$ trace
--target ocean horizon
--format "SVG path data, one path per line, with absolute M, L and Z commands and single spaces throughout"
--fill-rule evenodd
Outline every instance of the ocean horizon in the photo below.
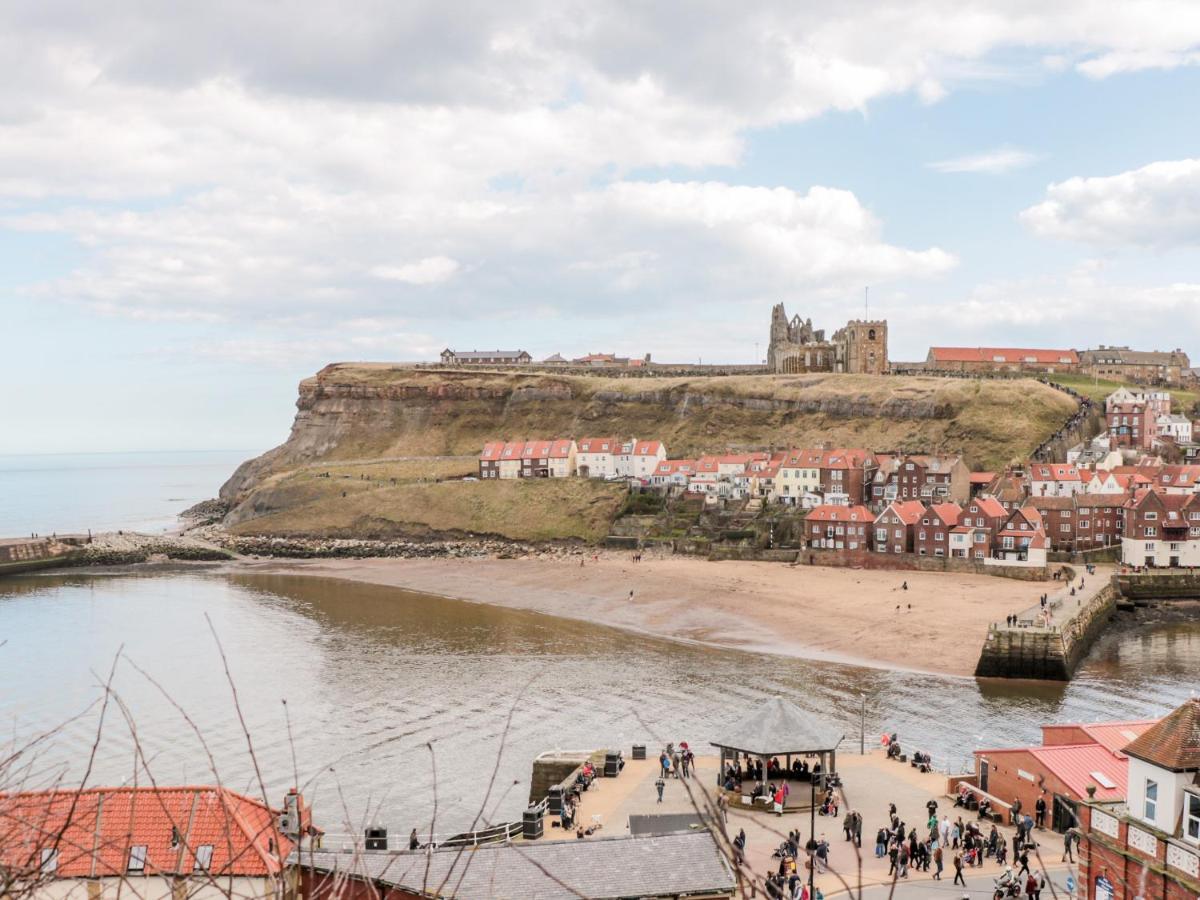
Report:
M 240 463 L 262 451 L 254 450 L 214 450 L 210 451 L 135 451 L 80 453 L 0 454 L 0 538 L 120 530 L 162 534 L 178 526 L 178 514 L 197 502 L 217 496 L 218 489 Z

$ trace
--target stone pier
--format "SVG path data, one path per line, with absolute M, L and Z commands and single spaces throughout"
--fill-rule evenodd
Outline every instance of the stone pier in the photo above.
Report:
M 1051 596 L 1045 610 L 1039 605 L 1018 613 L 1015 624 L 995 623 L 990 626 L 975 672 L 976 677 L 1017 678 L 1068 681 L 1115 610 L 1118 592 L 1112 567 L 1097 567 L 1095 575 L 1078 574 Z M 1082 590 L 1077 587 L 1082 576 L 1085 586 Z M 1076 586 L 1075 596 L 1070 595 L 1071 586 Z
M 0 576 L 48 568 L 65 564 L 77 550 L 82 539 L 75 536 L 57 538 L 19 539 L 0 540 Z

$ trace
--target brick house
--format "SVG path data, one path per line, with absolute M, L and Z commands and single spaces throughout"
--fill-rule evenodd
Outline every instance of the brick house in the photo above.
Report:
M 1120 805 L 1092 799 L 1080 804 L 1079 817 L 1083 837 L 1079 879 L 1086 898 L 1100 900 L 1192 900 L 1200 895 L 1200 739 L 1200 698 L 1191 699 L 1122 748 L 1128 759 L 1126 804 Z
M 1074 496 L 1076 543 L 1079 550 L 1083 550 L 1120 545 L 1124 527 L 1125 503 L 1133 497 L 1130 492 L 1099 494 L 1083 494 Z
M 1026 372 L 1047 373 L 1076 371 L 1079 367 L 1079 356 L 1075 350 L 1012 348 L 931 347 L 926 358 L 926 368 L 937 371 L 984 373 L 1011 373 Z
M 927 508 L 916 528 L 914 547 L 916 554 L 924 556 L 949 556 L 950 530 L 957 526 L 963 510 L 957 503 L 948 502 L 933 505 Z
M 1172 494 L 1154 490 L 1142 490 L 1126 503 L 1121 545 L 1122 560 L 1126 565 L 1158 567 L 1186 567 L 1200 565 L 1200 494 Z
M 809 547 L 816 549 L 852 550 L 869 550 L 875 517 L 867 507 L 860 505 L 845 506 L 841 505 L 824 504 L 811 509 L 804 521 L 804 533 Z
M 872 479 L 870 499 L 872 503 L 880 504 L 898 500 L 919 500 L 926 503 L 952 501 L 962 503 L 968 499 L 971 490 L 970 471 L 960 456 L 921 455 L 890 456 L 879 459 L 879 466 Z
M 950 556 L 956 558 L 984 559 L 990 556 L 995 535 L 1003 525 L 1009 514 L 995 497 L 988 495 L 979 495 L 964 506 L 957 525 L 950 532 Z
M 1013 561 L 1046 564 L 1047 540 L 1041 515 L 1036 508 L 1026 506 L 1013 512 L 997 534 L 993 544 L 993 557 Z
M 925 512 L 925 506 L 918 501 L 892 501 L 875 520 L 873 539 L 873 546 L 876 552 L 897 554 L 914 552 L 915 528 Z
M 1190 366 L 1188 355 L 1179 348 L 1172 351 L 1145 351 L 1133 350 L 1128 347 L 1101 347 L 1097 349 L 1084 351 L 1080 355 L 1081 371 L 1094 377 L 1148 384 L 1181 385 Z
M 1016 472 L 1006 472 L 998 475 L 987 487 L 985 492 L 992 496 L 1010 513 L 1023 506 L 1029 494 L 1023 475 Z
M 1078 546 L 1076 497 L 1072 496 L 1035 496 L 1029 499 L 1028 504 L 1039 511 L 1042 517 L 1045 533 L 1049 543 L 1049 549 L 1054 551 L 1073 552 L 1078 549 L 1083 549 Z
M 1115 404 L 1106 411 L 1107 427 L 1113 447 L 1149 450 L 1153 446 L 1157 432 L 1154 412 L 1148 404 L 1136 402 Z

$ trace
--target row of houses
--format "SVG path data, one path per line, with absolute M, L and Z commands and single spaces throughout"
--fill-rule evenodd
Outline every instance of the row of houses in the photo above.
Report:
M 804 519 L 805 547 L 849 553 L 866 552 L 896 556 L 907 554 L 974 561 L 1000 561 L 1038 566 L 1046 563 L 1048 545 L 1043 522 L 1037 509 L 1028 506 L 1008 511 L 991 495 L 979 495 L 962 505 L 952 502 L 925 504 L 917 500 L 893 501 L 877 514 L 865 506 L 825 504 L 812 509 Z
M 576 476 L 598 478 L 630 478 L 648 481 L 654 470 L 666 456 L 666 449 L 662 442 L 610 437 L 583 440 L 563 439 L 508 442 L 499 441 L 486 443 L 478 459 L 478 474 L 481 479 L 555 478 Z
M 931 347 L 925 361 L 924 368 L 937 371 L 976 374 L 1036 374 L 1079 373 L 1093 377 L 1144 384 L 1180 386 L 1195 383 L 1200 376 L 1190 365 L 1188 355 L 1180 349 L 1169 351 L 1145 351 L 1102 345 L 1090 350 L 1000 347 Z
M 442 364 L 448 366 L 498 366 L 531 365 L 534 361 L 532 355 L 524 350 L 456 351 L 447 347 L 439 354 Z M 595 368 L 609 368 L 613 367 L 640 368 L 650 365 L 651 360 L 650 353 L 640 358 L 620 357 L 613 353 L 590 353 L 584 356 L 571 359 L 565 358 L 556 352 L 539 363 L 548 366 L 579 366 Z

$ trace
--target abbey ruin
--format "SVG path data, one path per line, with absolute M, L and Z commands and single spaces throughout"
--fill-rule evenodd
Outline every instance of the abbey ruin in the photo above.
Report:
M 828 372 L 864 374 L 886 374 L 889 368 L 887 348 L 887 320 L 853 320 L 833 334 L 832 339 L 826 340 L 824 330 L 814 330 L 811 319 L 803 320 L 796 314 L 789 323 L 783 304 L 779 302 L 772 310 L 767 366 L 774 373 Z

